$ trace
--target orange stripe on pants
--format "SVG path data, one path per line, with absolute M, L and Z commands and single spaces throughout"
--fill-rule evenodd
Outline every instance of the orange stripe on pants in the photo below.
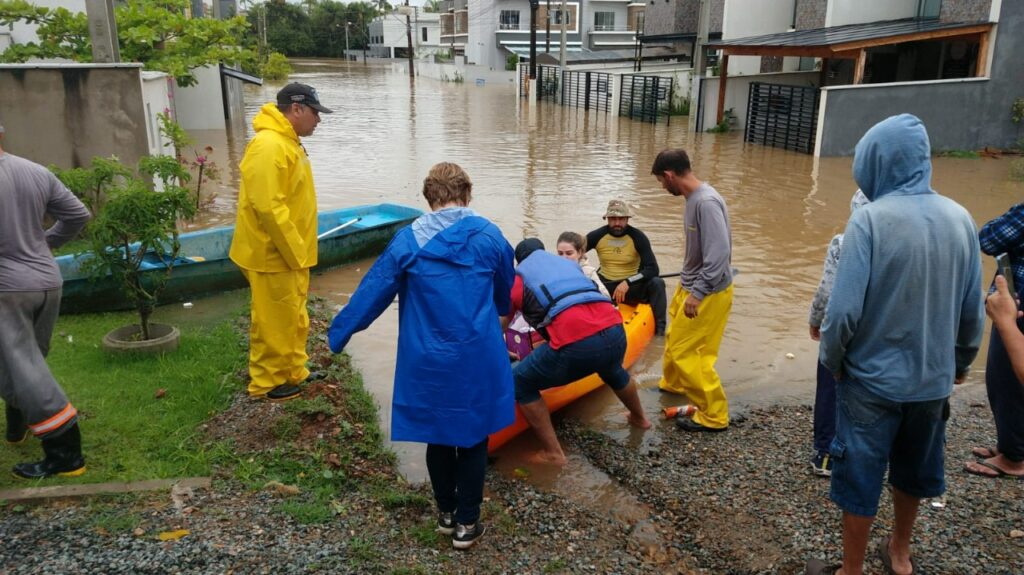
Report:
M 697 317 L 688 319 L 684 312 L 684 303 L 690 292 L 679 286 L 669 307 L 669 325 L 667 330 L 662 379 L 658 382 L 661 389 L 685 395 L 698 410 L 692 418 L 696 422 L 709 428 L 723 428 L 729 425 L 728 401 L 715 367 L 721 342 L 732 304 L 733 288 L 731 284 L 726 290 L 706 296 L 700 304 Z
M 248 391 L 251 396 L 261 396 L 280 385 L 288 383 L 298 383 L 308 377 L 306 345 L 309 331 L 309 320 L 306 306 L 309 286 L 309 269 L 267 273 L 248 270 L 242 270 L 250 284 L 252 294 L 249 363 L 250 380 Z

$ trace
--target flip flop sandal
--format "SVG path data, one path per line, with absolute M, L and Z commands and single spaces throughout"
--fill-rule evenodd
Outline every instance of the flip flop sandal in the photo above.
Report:
M 994 457 L 996 457 L 999 453 L 996 448 L 992 447 L 974 447 L 971 452 L 973 456 L 983 459 L 988 459 Z
M 970 467 L 970 463 L 964 464 L 964 471 L 970 474 L 991 479 L 1009 479 L 1021 481 L 1024 481 L 1024 474 L 1018 475 L 1010 473 L 986 461 L 976 461 L 975 464 L 994 471 L 996 475 L 988 474 Z
M 889 553 L 889 544 L 892 537 L 885 537 L 879 544 L 877 548 L 877 553 L 879 558 L 883 564 L 885 571 L 888 575 L 896 575 L 896 574 L 892 567 L 892 560 Z M 921 574 L 912 556 L 910 560 L 912 568 L 911 575 L 919 575 Z

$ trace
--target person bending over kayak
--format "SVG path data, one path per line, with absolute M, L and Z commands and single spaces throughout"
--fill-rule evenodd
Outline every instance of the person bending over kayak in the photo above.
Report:
M 564 466 L 566 459 L 555 434 L 547 407 L 539 392 L 544 389 L 561 386 L 595 373 L 613 390 L 629 411 L 628 420 L 631 425 L 643 429 L 651 426 L 642 409 L 635 385 L 622 365 L 627 343 L 621 315 L 612 304 L 582 272 L 576 263 L 546 252 L 541 240 L 529 237 L 518 244 L 515 251 L 517 265 L 515 282 L 512 289 L 512 313 L 521 310 L 528 323 L 542 334 L 549 344 L 537 348 L 513 369 L 516 399 L 526 419 L 542 442 L 543 450 L 536 458 L 542 462 Z

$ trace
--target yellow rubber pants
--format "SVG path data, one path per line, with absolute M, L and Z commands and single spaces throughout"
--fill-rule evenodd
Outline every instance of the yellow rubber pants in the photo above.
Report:
M 309 320 L 306 306 L 309 283 L 309 269 L 268 273 L 243 270 L 251 288 L 251 318 L 249 364 L 250 381 L 248 388 L 249 396 L 261 396 L 280 385 L 288 383 L 296 384 L 306 379 L 310 373 L 306 366 L 308 358 L 306 347 L 309 329 Z
M 700 304 L 697 317 L 690 319 L 684 314 L 684 303 L 690 292 L 681 287 L 677 289 L 668 310 L 669 324 L 667 329 L 662 378 L 659 383 L 660 389 L 685 395 L 698 410 L 693 417 L 693 421 L 710 428 L 723 428 L 729 425 L 728 402 L 715 366 L 721 342 L 732 304 L 733 288 L 731 284 L 726 290 L 706 296 Z

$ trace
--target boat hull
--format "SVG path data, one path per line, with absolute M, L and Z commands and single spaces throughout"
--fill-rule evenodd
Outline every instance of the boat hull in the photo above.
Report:
M 319 241 L 318 264 L 312 270 L 317 271 L 350 263 L 379 254 L 398 231 L 423 213 L 418 209 L 394 204 L 377 204 L 330 211 L 318 215 L 318 233 L 326 232 L 356 218 L 361 220 Z M 201 296 L 244 287 L 248 285 L 240 270 L 228 257 L 233 231 L 232 226 L 182 234 L 180 256 L 188 260 L 176 265 L 159 296 L 159 304 L 165 304 L 186 301 Z M 94 279 L 80 272 L 78 262 L 88 254 L 56 258 L 64 277 L 61 306 L 61 313 L 90 313 L 128 309 L 130 305 L 111 276 Z M 143 272 L 143 277 L 166 273 L 165 269 L 158 266 Z
M 653 313 L 649 305 L 641 304 L 635 307 L 623 304 L 619 307 L 627 337 L 627 349 L 623 361 L 623 367 L 628 368 L 634 364 L 653 337 L 655 328 Z M 541 394 L 551 414 L 605 384 L 596 373 L 566 385 L 543 390 Z M 507 427 L 489 436 L 488 451 L 493 452 L 530 427 L 517 403 L 515 421 Z

